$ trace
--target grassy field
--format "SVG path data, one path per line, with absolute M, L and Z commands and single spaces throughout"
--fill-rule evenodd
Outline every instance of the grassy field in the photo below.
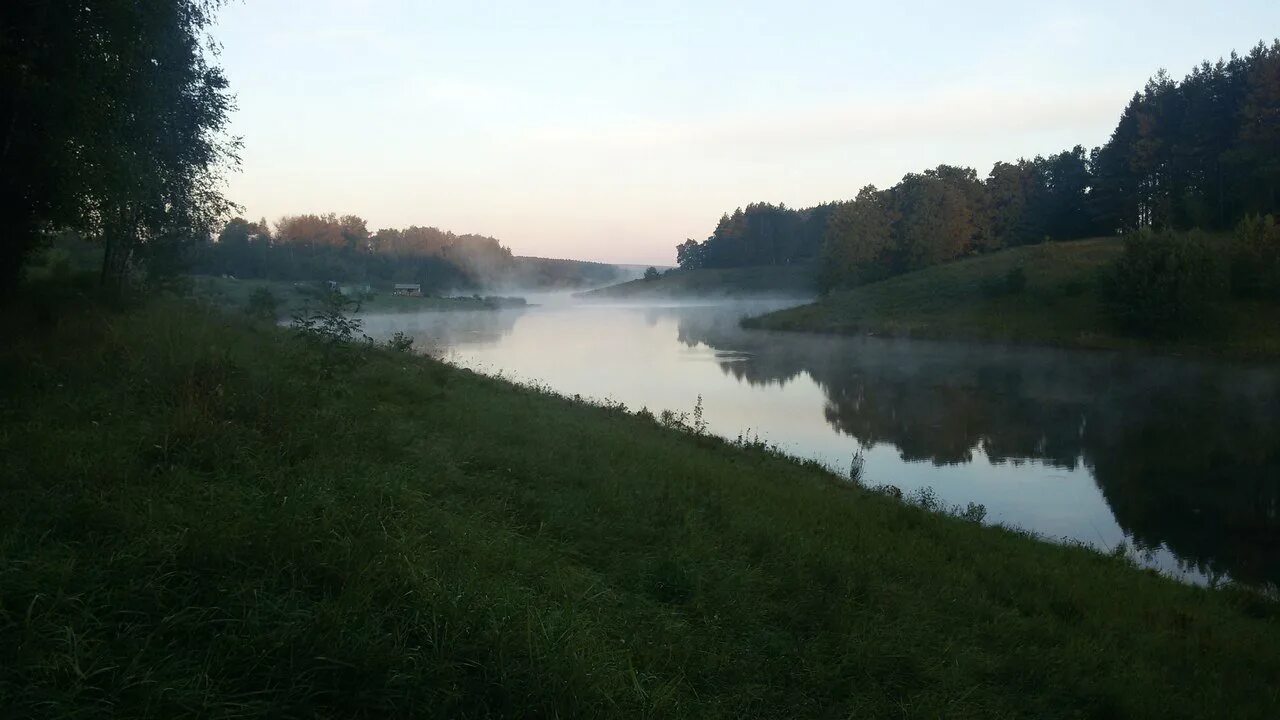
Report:
M 1132 567 L 1122 559 L 928 512 L 844 483 L 821 468 L 660 425 L 647 416 L 571 401 L 386 349 L 359 351 L 347 373 L 325 381 L 315 351 L 287 331 L 190 303 L 158 300 L 119 315 L 82 303 L 0 314 L 0 632 L 0 704 L 6 717 L 623 717 L 1274 718 L 1280 711 L 1280 608 L 1250 591 L 1192 588 Z
M 654 280 L 639 279 L 582 293 L 577 296 L 591 300 L 624 300 L 666 297 L 678 298 L 758 297 L 765 296 L 816 296 L 814 269 L 808 265 L 768 266 L 722 269 L 676 270 Z
M 746 326 L 779 330 L 935 338 L 956 338 L 1033 343 L 1090 348 L 1145 349 L 1238 357 L 1280 357 L 1280 308 L 1238 301 L 1223 301 L 1211 334 L 1166 345 L 1124 336 L 1109 321 L 1099 291 L 1098 274 L 1122 252 L 1122 240 L 1113 238 L 1042 244 L 1014 249 L 940 265 L 853 289 L 835 292 L 815 303 L 747 320 Z M 1000 292 L 999 287 L 1016 267 L 1023 271 L 1027 284 L 1019 293 Z
M 246 308 L 253 293 L 260 289 L 267 289 L 278 299 L 280 313 L 286 317 L 291 310 L 304 306 L 309 302 L 314 305 L 314 296 L 321 288 L 320 283 L 294 283 L 285 281 L 250 279 L 232 279 L 206 276 L 192 276 L 192 293 L 195 297 L 229 308 Z M 361 300 L 360 312 L 402 312 L 480 310 L 491 310 L 525 304 L 523 299 L 489 296 L 431 297 L 396 296 L 383 289 L 376 289 L 372 297 Z

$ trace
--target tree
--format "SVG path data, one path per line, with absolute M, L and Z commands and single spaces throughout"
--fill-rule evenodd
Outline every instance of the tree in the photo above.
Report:
M 247 247 L 251 239 L 253 225 L 241 217 L 236 216 L 229 221 L 218 235 L 218 242 L 225 247 L 229 248 L 242 246 Z
M 232 103 L 221 69 L 209 63 L 203 34 L 221 0 L 104 0 L 92 3 L 46 2 L 42 0 L 9 0 L 0 11 L 0 108 L 0 201 L 11 223 L 0 259 L 0 282 L 10 282 L 22 260 L 44 231 L 67 227 L 104 243 L 103 283 L 117 287 L 140 251 L 154 255 L 162 247 L 207 234 L 232 205 L 221 194 L 221 173 L 237 163 L 238 142 L 223 134 Z
M 355 215 L 345 215 L 338 219 L 339 230 L 344 248 L 350 251 L 367 251 L 369 247 L 370 234 L 365 220 Z
M 1280 300 L 1280 226 L 1272 216 L 1250 216 L 1241 221 L 1235 230 L 1231 245 L 1231 289 L 1234 295 L 1249 298 L 1268 298 Z
M 321 214 L 306 214 L 282 217 L 276 224 L 276 239 L 280 244 L 341 248 L 348 246 L 348 238 L 341 223 L 335 213 Z M 344 218 L 351 218 L 354 216 L 344 216 Z
M 216 254 L 218 260 L 205 269 L 218 274 L 228 273 L 238 276 L 255 277 L 262 276 L 267 253 L 271 242 L 270 233 L 264 220 L 254 223 L 248 221 L 241 217 L 234 217 L 226 223 L 216 238 L 216 251 L 207 246 L 202 249 L 205 256 L 212 252 Z
M 1280 41 L 1276 41 L 1270 48 L 1260 45 L 1251 53 L 1247 81 L 1247 92 L 1240 110 L 1241 123 L 1239 130 L 1240 154 L 1250 167 L 1257 182 L 1251 194 L 1250 211 L 1264 213 L 1280 211 Z
M 973 169 L 944 166 L 918 174 L 909 174 L 892 190 L 899 219 L 895 227 L 895 243 L 899 266 L 904 270 L 913 270 L 990 248 L 992 240 L 986 226 L 985 195 Z
M 656 267 L 650 266 L 644 271 L 643 278 L 646 281 L 656 280 L 660 278 L 660 274 Z
M 831 216 L 824 243 L 819 281 L 822 288 L 828 290 L 844 285 L 852 285 L 880 278 L 891 272 L 894 264 L 891 231 L 896 218 L 889 194 L 880 192 L 871 184 L 860 190 L 855 200 L 837 206 Z
M 1092 235 L 1094 226 L 1088 204 L 1092 175 L 1085 149 L 1077 144 L 1073 149 L 1043 158 L 1036 158 L 1043 184 L 1042 191 L 1035 196 L 1029 210 L 1041 218 L 1045 236 L 1055 240 L 1076 239 Z
M 984 183 L 988 199 L 989 225 L 997 244 L 1001 246 L 1017 246 L 1041 241 L 1045 235 L 1045 220 L 1039 209 L 1043 206 L 1045 185 L 1042 164 L 1022 159 L 1015 163 L 996 162 Z
M 1214 301 L 1224 295 L 1228 284 L 1226 256 L 1201 232 L 1181 233 L 1175 231 L 1143 229 L 1126 237 L 1123 253 L 1104 276 L 1103 291 L 1113 317 L 1127 330 L 1136 334 L 1173 337 L 1204 327 L 1209 323 Z
M 795 264 L 814 261 L 821 252 L 826 226 L 837 205 L 828 203 L 805 209 L 791 209 L 781 204 L 753 203 L 722 216 L 711 236 L 701 243 L 689 240 L 677 246 L 677 262 L 682 267 L 728 267 Z
M 692 239 L 687 239 L 684 243 L 677 245 L 676 250 L 676 257 L 677 263 L 681 269 L 696 269 L 704 266 L 704 254 L 705 246 Z
M 1108 142 L 1095 153 L 1093 164 L 1095 175 L 1095 191 L 1091 197 L 1093 215 L 1106 232 L 1128 231 L 1142 226 L 1143 218 L 1139 188 L 1142 183 L 1140 174 L 1130 156 L 1138 135 L 1138 109 L 1142 102 L 1142 95 L 1135 93 L 1122 115 Z
M 1127 105 L 1109 141 L 1091 159 L 1093 182 L 1087 203 L 1096 222 L 1095 231 L 1131 230 L 1143 227 L 1185 229 L 1195 227 L 1227 229 L 1249 214 L 1268 214 L 1280 209 L 1280 119 L 1280 40 L 1271 45 L 1259 44 L 1248 56 L 1203 63 L 1178 83 L 1161 70 Z

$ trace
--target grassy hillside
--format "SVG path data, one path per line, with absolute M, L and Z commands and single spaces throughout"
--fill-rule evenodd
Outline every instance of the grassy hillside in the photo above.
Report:
M 1220 321 L 1204 337 L 1190 338 L 1170 347 L 1123 336 L 1109 320 L 1099 293 L 1098 273 L 1118 257 L 1123 247 L 1121 239 L 1109 238 L 1033 245 L 948 263 L 849 290 L 835 292 L 817 302 L 747 320 L 748 327 L 782 330 L 939 338 L 947 337 L 1034 343 L 1096 348 L 1145 348 L 1247 357 L 1280 357 L 1280 322 L 1276 322 L 1277 308 L 1254 303 L 1224 301 L 1218 311 Z M 1007 277 L 1018 268 L 1025 277 L 1025 288 L 1010 293 Z
M 674 270 L 654 280 L 639 279 L 579 294 L 583 298 L 593 300 L 623 300 L 665 297 L 688 298 L 787 296 L 812 296 L 816 294 L 814 268 L 808 265 L 766 266 L 720 269 Z
M 318 356 L 288 332 L 179 302 L 159 302 L 120 316 L 82 305 L 5 312 L 0 359 L 0 703 L 8 717 L 489 717 L 1275 717 L 1280 710 L 1280 611 L 1249 591 L 1196 589 L 1135 569 L 1121 559 L 930 513 L 845 485 L 819 468 L 658 425 L 650 418 L 570 401 L 391 351 L 361 351 L 349 373 L 322 381 Z

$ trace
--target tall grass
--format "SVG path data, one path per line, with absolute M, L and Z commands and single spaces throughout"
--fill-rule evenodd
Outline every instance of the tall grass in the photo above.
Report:
M 119 315 L 82 304 L 61 307 L 42 323 L 17 310 L 6 314 L 0 368 L 0 701 L 6 717 L 602 717 L 1274 717 L 1280 701 L 1276 606 L 1249 593 L 1187 587 L 1136 569 L 1116 558 L 946 517 L 837 481 L 823 469 L 613 409 L 584 405 L 390 350 L 357 349 L 359 360 L 328 381 L 304 370 L 314 349 L 285 330 L 168 300 Z

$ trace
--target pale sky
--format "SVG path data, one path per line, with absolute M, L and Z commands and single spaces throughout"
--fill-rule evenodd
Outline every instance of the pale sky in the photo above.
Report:
M 519 254 L 631 263 L 673 264 L 676 243 L 709 235 L 721 213 L 755 201 L 784 202 L 793 208 L 853 197 L 863 184 L 892 185 L 904 174 L 945 163 L 972 166 L 984 177 L 994 162 L 1104 143 L 1129 98 L 1161 66 L 1179 79 L 1196 64 L 1280 35 L 1280 3 L 1275 0 L 1046 2 L 802 2 L 613 2 L 440 2 L 401 0 L 251 0 L 226 6 L 214 31 L 237 102 L 231 131 L 244 139 L 243 167 L 230 181 L 230 195 L 252 219 L 304 212 L 355 213 L 375 228 L 416 224 L 495 236 Z

